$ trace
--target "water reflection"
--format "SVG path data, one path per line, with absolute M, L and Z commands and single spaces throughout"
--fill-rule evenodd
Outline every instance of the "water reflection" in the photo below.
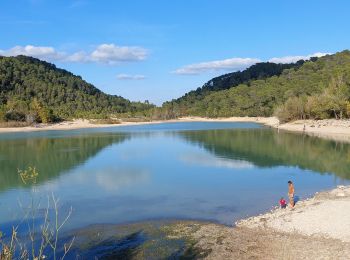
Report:
M 223 158 L 214 156 L 210 154 L 204 154 L 198 153 L 196 154 L 189 154 L 181 155 L 180 158 L 181 161 L 191 164 L 213 167 L 221 167 L 234 169 L 247 168 L 251 168 L 255 166 L 251 163 L 247 161 L 234 159 Z
M 307 169 L 321 173 L 332 173 L 344 179 L 350 179 L 350 144 L 327 140 L 309 136 L 284 132 L 279 132 L 269 129 L 245 129 L 243 130 L 220 130 L 193 132 L 181 132 L 177 134 L 192 144 L 196 144 L 219 157 L 235 160 L 243 160 L 260 167 L 293 166 L 303 169 Z
M 1 160 L 0 169 L 0 175 L 1 179 L 0 186 L 0 191 L 17 187 L 22 185 L 17 173 L 17 169 L 23 169 L 29 166 L 35 166 L 40 174 L 38 180 L 39 183 L 47 181 L 60 175 L 83 163 L 94 156 L 103 149 L 112 144 L 120 143 L 130 138 L 130 134 L 124 133 L 116 134 L 105 134 L 77 136 L 62 138 L 48 138 L 8 139 L 0 141 L 0 156 Z
M 331 188 L 345 179 L 350 179 L 350 145 L 306 136 L 280 132 L 250 124 L 225 124 L 215 123 L 199 125 L 190 123 L 182 124 L 166 124 L 162 125 L 131 128 L 75 132 L 71 135 L 67 134 L 36 134 L 32 137 L 4 138 L 0 139 L 0 222 L 13 223 L 18 198 L 28 197 L 29 189 L 24 189 L 17 175 L 17 168 L 24 168 L 30 165 L 36 166 L 40 174 L 39 182 L 36 188 L 38 196 L 44 196 L 52 191 L 61 199 L 63 211 L 72 205 L 74 212 L 67 227 L 73 228 L 96 223 L 117 223 L 162 218 L 182 218 L 214 220 L 226 224 L 232 224 L 233 220 L 267 210 L 286 194 L 286 180 L 293 179 L 297 184 L 297 194 L 303 198 L 319 190 Z
M 133 185 L 140 184 L 147 182 L 150 178 L 150 173 L 145 169 L 131 168 L 133 167 L 127 168 L 118 168 L 114 166 L 103 168 L 91 172 L 85 171 L 84 170 L 83 178 L 81 183 L 83 186 L 87 179 L 94 179 L 96 184 L 104 190 L 114 192 L 120 190 L 121 188 L 125 188 L 129 187 Z

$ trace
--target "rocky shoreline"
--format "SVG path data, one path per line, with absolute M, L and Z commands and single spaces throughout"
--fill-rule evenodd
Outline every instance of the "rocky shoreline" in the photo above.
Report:
M 170 220 L 145 222 L 119 225 L 94 225 L 72 232 L 70 237 L 75 235 L 77 239 L 71 254 L 88 257 L 97 255 L 101 257 L 121 257 L 131 259 L 179 259 L 262 259 L 266 260 L 277 259 L 349 259 L 350 253 L 350 186 L 340 186 L 330 191 L 316 193 L 314 197 L 298 202 L 293 210 L 276 208 L 270 212 L 238 221 L 234 227 L 202 221 Z
M 333 190 L 324 192 L 316 193 L 314 197 L 297 203 L 294 209 L 281 209 L 277 208 L 270 212 L 238 221 L 235 228 L 214 224 L 203 224 L 194 232 L 189 230 L 184 226 L 179 226 L 178 234 L 188 234 L 192 239 L 196 241 L 195 245 L 198 251 L 208 252 L 205 258 L 210 259 L 349 259 L 350 255 L 350 187 L 340 186 Z

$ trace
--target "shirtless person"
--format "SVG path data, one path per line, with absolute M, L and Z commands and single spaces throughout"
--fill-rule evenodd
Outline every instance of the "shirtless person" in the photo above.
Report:
M 294 186 L 292 182 L 293 181 L 288 181 L 289 190 L 288 191 L 288 195 L 291 208 L 293 208 L 295 204 L 294 199 Z

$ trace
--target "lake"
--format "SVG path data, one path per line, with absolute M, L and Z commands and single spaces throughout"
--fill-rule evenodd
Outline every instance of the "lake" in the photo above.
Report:
M 277 131 L 255 123 L 193 122 L 185 123 L 170 123 L 63 131 L 46 131 L 27 133 L 12 133 L 0 134 L 0 226 L 5 230 L 22 218 L 23 213 L 18 201 L 22 202 L 22 207 L 29 205 L 32 192 L 43 201 L 39 208 L 45 208 L 45 199 L 52 191 L 60 200 L 60 212 L 66 212 L 72 206 L 73 212 L 65 227 L 66 230 L 101 223 L 119 224 L 149 220 L 182 219 L 208 220 L 232 226 L 237 219 L 267 211 L 278 204 L 278 200 L 283 196 L 287 198 L 287 181 L 291 180 L 295 183 L 296 193 L 301 200 L 318 191 L 332 188 L 338 185 L 349 184 L 350 176 L 350 144 L 330 141 L 304 135 Z M 30 186 L 24 185 L 19 178 L 17 171 L 34 165 L 39 173 L 37 183 Z M 43 216 L 43 211 L 38 210 L 38 219 Z

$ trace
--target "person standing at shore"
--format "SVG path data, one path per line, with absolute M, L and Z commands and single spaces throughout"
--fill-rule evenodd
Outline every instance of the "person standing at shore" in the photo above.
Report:
M 288 187 L 289 185 L 288 194 L 289 200 L 291 208 L 293 208 L 295 204 L 294 199 L 294 192 L 295 194 L 294 186 L 292 182 L 293 181 L 288 181 Z

